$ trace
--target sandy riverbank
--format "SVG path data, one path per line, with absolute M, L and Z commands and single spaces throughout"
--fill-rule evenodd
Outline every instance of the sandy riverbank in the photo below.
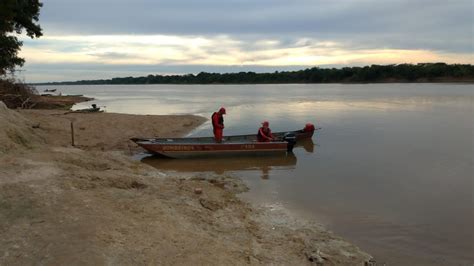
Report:
M 299 265 L 319 263 L 326 265 L 363 265 L 370 257 L 356 247 L 335 236 L 316 225 L 281 223 L 281 215 L 254 208 L 237 198 L 236 194 L 247 188 L 238 180 L 224 176 L 203 176 L 187 179 L 177 176 L 168 176 L 157 169 L 129 159 L 129 137 L 158 135 L 163 136 L 183 135 L 202 123 L 204 118 L 192 116 L 138 116 L 102 113 L 98 114 L 66 114 L 56 111 L 15 111 L 7 109 L 0 103 L 0 247 L 0 264 L 184 264 L 209 264 L 213 265 L 242 264 L 276 264 Z M 75 124 L 77 147 L 70 147 L 70 120 Z M 202 194 L 194 194 L 195 188 L 202 188 Z
M 59 110 L 20 110 L 19 113 L 30 120 L 39 123 L 42 134 L 48 144 L 54 146 L 66 147 L 71 146 L 71 122 L 73 123 L 74 131 L 74 138 L 75 146 L 82 149 L 91 150 L 98 150 L 109 151 L 113 150 L 125 151 L 129 152 L 131 148 L 138 149 L 136 145 L 128 140 L 133 137 L 169 137 L 182 136 L 188 133 L 193 129 L 206 121 L 203 117 L 188 115 L 177 116 L 171 115 L 162 116 L 156 115 L 136 115 L 109 113 L 70 113 Z

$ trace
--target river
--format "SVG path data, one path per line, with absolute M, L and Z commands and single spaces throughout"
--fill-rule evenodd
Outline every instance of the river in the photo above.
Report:
M 188 173 L 208 172 L 238 176 L 249 185 L 250 191 L 241 196 L 252 202 L 289 209 L 296 215 L 315 220 L 374 256 L 379 263 L 422 265 L 470 265 L 474 262 L 473 241 L 473 219 L 474 93 L 473 86 L 468 84 L 409 84 L 381 84 L 215 85 L 111 85 L 89 86 L 38 86 L 39 91 L 52 87 L 65 94 L 82 94 L 96 98 L 93 102 L 77 104 L 76 109 L 87 107 L 92 103 L 105 106 L 108 112 L 139 114 L 194 114 L 208 117 L 221 106 L 227 107 L 224 135 L 255 133 L 263 120 L 268 120 L 273 131 L 282 131 L 302 128 L 309 121 L 320 128 L 311 141 L 294 149 L 294 156 L 269 158 L 239 158 L 187 160 L 154 160 L 153 164 L 164 171 Z M 211 124 L 207 122 L 190 134 L 194 136 L 211 136 Z

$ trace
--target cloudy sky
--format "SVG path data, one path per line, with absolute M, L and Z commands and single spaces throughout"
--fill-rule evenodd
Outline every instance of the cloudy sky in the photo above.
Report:
M 25 42 L 20 55 L 27 59 L 22 74 L 27 82 L 57 81 L 108 78 L 123 76 L 141 76 L 151 74 L 178 74 L 206 72 L 221 72 L 295 70 L 314 66 L 331 67 L 378 64 L 433 62 L 460 63 L 474 63 L 473 50 L 473 20 L 474 4 L 473 0 L 282 0 L 59 0 L 43 0 L 40 19 L 44 35 L 39 39 L 20 38 Z

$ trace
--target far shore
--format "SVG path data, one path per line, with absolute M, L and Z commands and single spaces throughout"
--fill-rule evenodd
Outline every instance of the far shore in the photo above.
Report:
M 348 84 L 346 85 L 355 84 L 406 84 L 415 83 L 419 84 L 428 83 L 467 84 L 474 84 L 474 79 L 458 79 L 442 78 L 444 79 L 428 80 L 425 79 L 413 81 L 388 79 L 386 80 L 366 82 L 331 82 L 323 83 L 325 82 L 317 83 L 297 83 L 293 82 L 285 83 L 132 83 L 134 84 L 126 83 L 91 83 L 69 82 L 58 82 L 36 83 L 29 83 L 29 85 L 36 86 L 53 86 L 76 85 L 78 86 L 83 85 L 91 85 L 95 86 L 106 85 L 191 85 L 189 86 L 196 85 L 279 85 L 302 84 L 312 84 L 316 85 L 333 84 Z
M 474 83 L 474 66 L 470 64 L 448 64 L 440 62 L 436 63 L 399 64 L 360 66 L 348 66 L 340 68 L 327 68 L 313 67 L 299 70 L 289 71 L 259 72 L 245 71 L 225 73 L 212 73 L 206 72 L 170 75 L 159 75 L 148 74 L 147 76 L 131 77 L 117 77 L 110 79 L 88 80 L 41 83 L 43 85 L 127 85 L 138 84 L 142 85 L 147 84 L 183 84 L 194 85 L 217 84 L 319 84 L 337 83 L 350 84 L 385 83 L 426 83 L 447 82 L 452 83 L 456 82 L 469 83 Z
M 161 171 L 131 158 L 139 149 L 128 138 L 161 136 L 166 137 L 183 136 L 206 121 L 206 118 L 191 115 L 177 116 L 133 115 L 109 113 L 70 113 L 63 110 L 10 110 L 0 101 L 0 163 L 2 167 L 0 171 L 0 260 L 0 265 L 19 264 L 187 264 L 226 265 L 230 264 L 335 265 L 375 265 L 371 256 L 316 224 L 307 222 L 289 225 L 281 224 L 281 215 L 276 220 L 272 212 L 242 201 L 236 195 L 248 189 L 242 181 L 234 177 L 214 174 L 186 177 Z M 71 125 L 74 129 L 74 147 L 71 138 Z

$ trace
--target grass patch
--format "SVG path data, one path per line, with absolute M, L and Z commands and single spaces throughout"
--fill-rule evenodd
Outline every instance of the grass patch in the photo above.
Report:
M 12 129 L 14 130 L 9 130 L 7 131 L 7 135 L 10 139 L 12 141 L 15 143 L 28 148 L 31 148 L 31 144 L 30 140 L 21 133 L 16 130 Z

